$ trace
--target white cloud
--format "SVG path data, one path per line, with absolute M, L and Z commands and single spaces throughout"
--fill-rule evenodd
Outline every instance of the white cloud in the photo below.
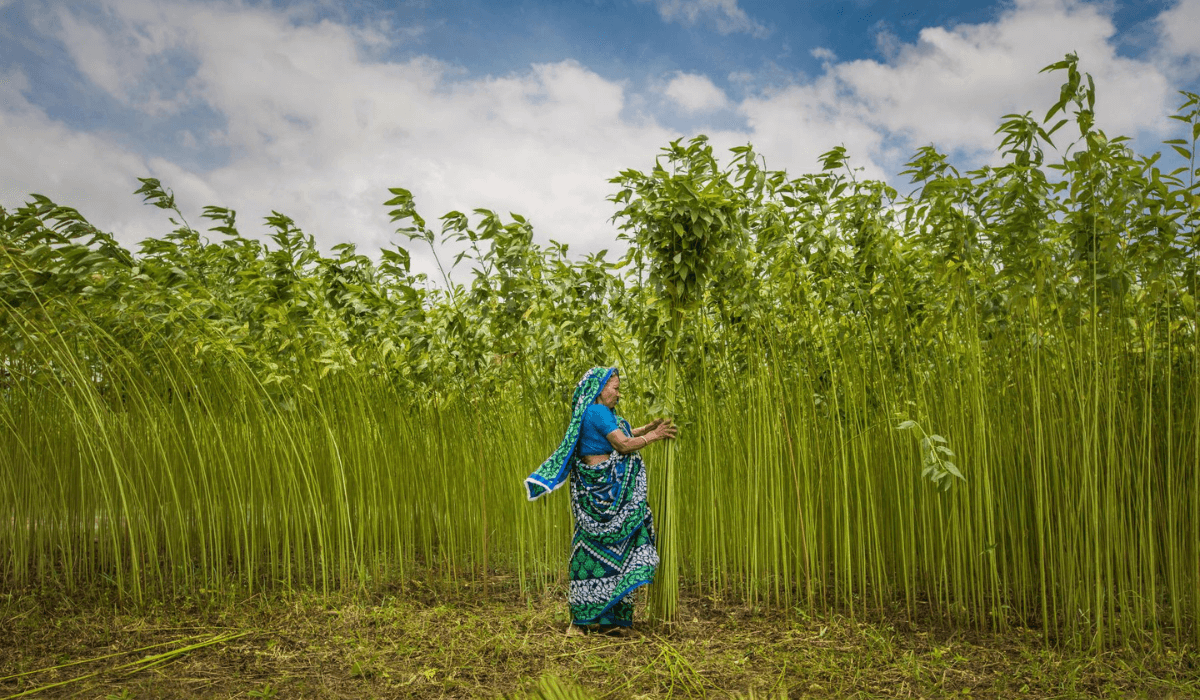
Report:
M 720 34 L 746 33 L 756 37 L 765 37 L 770 33 L 767 28 L 750 17 L 738 4 L 738 0 L 638 0 L 642 2 L 653 2 L 663 20 L 669 22 L 677 22 L 686 26 L 692 26 L 702 22 L 711 22 Z
M 707 77 L 702 75 L 679 73 L 668 83 L 664 93 L 672 100 L 690 114 L 704 113 L 728 107 L 728 101 L 724 92 L 719 88 Z
M 123 18 L 105 8 L 82 5 L 87 14 L 75 14 L 66 7 L 59 7 L 53 18 L 42 18 L 40 24 L 56 22 L 58 26 L 45 28 L 56 34 L 82 74 L 121 103 L 133 106 L 149 114 L 162 114 L 176 112 L 186 100 L 186 94 L 177 90 L 170 96 L 162 95 L 151 74 L 164 66 L 163 53 L 181 42 L 181 28 L 159 23 L 126 24 Z
M 816 47 L 810 51 L 810 55 L 819 60 L 825 63 L 828 63 L 836 60 L 836 54 L 831 50 L 825 47 Z
M 0 134 L 0 154 L 6 206 L 33 191 L 50 190 L 109 230 L 133 225 L 134 238 L 148 234 L 142 207 L 129 193 L 138 186 L 135 177 L 152 174 L 173 188 L 191 218 L 206 203 L 234 207 L 247 234 L 272 210 L 284 211 L 326 246 L 349 240 L 369 251 L 396 241 L 383 204 L 392 185 L 412 189 L 421 212 L 435 225 L 442 212 L 485 207 L 527 214 L 540 238 L 565 241 L 586 252 L 615 247 L 609 178 L 625 167 L 649 167 L 658 148 L 679 135 L 648 120 L 622 118 L 626 90 L 573 61 L 533 66 L 520 75 L 466 79 L 453 68 L 423 57 L 399 63 L 364 60 L 355 29 L 335 23 L 298 24 L 277 11 L 231 3 L 173 3 L 168 7 L 151 0 L 114 0 L 107 7 L 119 25 L 97 37 L 75 59 L 91 62 L 84 73 L 119 98 L 136 92 L 138 70 L 164 51 L 186 51 L 197 68 L 185 91 L 225 120 L 215 138 L 232 153 L 229 163 L 208 172 L 193 172 L 166 161 L 135 157 L 103 135 L 78 134 L 26 104 L 18 119 L 4 102 L 5 128 Z M 62 23 L 62 37 L 79 38 L 80 29 L 69 20 Z M 432 269 L 418 247 L 414 261 L 424 272 Z M 138 41 L 136 35 L 168 37 L 163 44 Z M 159 215 L 157 236 L 168 226 Z
M 1187 56 L 1200 57 L 1200 0 L 1179 0 L 1174 6 L 1161 14 L 1159 18 L 1159 25 L 1163 40 L 1164 47 L 1169 53 L 1179 56 Z
M 895 34 L 890 29 L 885 23 L 881 22 L 877 24 L 875 39 L 876 47 L 880 54 L 886 57 L 889 62 L 894 60 L 903 46 L 901 39 Z
M 884 136 L 851 99 L 842 93 L 837 81 L 827 77 L 808 84 L 790 86 L 759 97 L 750 97 L 743 101 L 739 109 L 746 118 L 751 130 L 750 138 L 757 152 L 764 154 L 768 166 L 775 169 L 783 168 L 794 174 L 813 171 L 817 166 L 819 155 L 834 146 L 845 145 L 850 153 L 853 165 L 864 167 L 866 176 L 881 178 L 891 175 L 877 164 Z
M 170 228 L 160 211 L 140 206 L 132 193 L 138 185 L 136 178 L 163 174 L 178 175 L 177 171 L 148 161 L 121 148 L 103 136 L 78 132 L 47 118 L 44 113 L 30 104 L 22 93 L 28 89 L 27 80 L 20 72 L 0 75 L 0 135 L 0 202 L 7 208 L 16 208 L 32 193 L 42 194 L 61 204 L 75 207 L 98 228 L 115 233 L 124 244 L 132 245 L 149 235 L 162 235 Z M 194 178 L 179 177 L 171 183 L 184 199 L 209 198 L 214 193 Z
M 11 69 L 0 74 L 0 104 L 11 104 L 15 105 L 24 101 L 23 93 L 28 92 L 30 85 L 28 78 L 21 70 Z
M 1039 74 L 1038 70 L 1073 51 L 1079 55 L 1081 70 L 1091 73 L 1097 82 L 1097 111 L 1101 126 L 1113 133 L 1131 133 L 1141 129 L 1163 129 L 1167 124 L 1163 116 L 1170 91 L 1164 74 L 1146 62 L 1118 56 L 1110 40 L 1116 32 L 1111 19 L 1099 6 L 1072 0 L 1019 0 L 992 23 L 922 30 L 917 43 L 901 46 L 895 59 L 885 65 L 871 60 L 840 64 L 834 71 L 837 79 L 852 90 L 872 116 L 872 121 L 890 132 L 906 135 L 918 143 L 935 142 L 945 148 L 987 148 L 994 142 L 990 137 L 1003 113 L 1045 110 L 1056 99 L 1063 74 Z
M 842 142 L 868 174 L 891 175 L 915 146 L 932 143 L 943 150 L 958 150 L 985 155 L 993 151 L 999 140 L 994 134 L 1003 114 L 1030 111 L 1040 117 L 1055 100 L 1065 74 L 1039 74 L 1040 69 L 1074 50 L 1080 55 L 1080 70 L 1091 73 L 1096 80 L 1098 124 L 1111 135 L 1161 134 L 1170 127 L 1166 115 L 1172 90 L 1161 68 L 1149 62 L 1118 56 L 1111 40 L 1116 30 L 1104 8 L 1075 0 L 1018 0 L 993 22 L 922 30 L 916 43 L 894 45 L 895 55 L 885 62 L 861 60 L 830 64 L 823 75 L 807 83 L 782 87 L 744 101 L 739 108 L 749 122 L 757 149 L 788 169 L 812 169 L 819 153 Z
M 130 84 L 136 81 L 144 71 L 147 52 L 135 43 L 136 34 L 125 34 L 120 37 L 130 41 L 123 46 L 118 44 L 111 35 L 95 24 L 78 17 L 65 8 L 60 8 L 58 19 L 61 25 L 60 37 L 69 54 L 80 71 L 95 84 L 113 96 L 123 101 L 127 100 Z
M 396 241 L 382 203 L 390 186 L 411 188 L 426 218 L 479 206 L 528 215 L 539 238 L 570 242 L 576 252 L 615 248 L 609 178 L 624 168 L 648 169 L 661 146 L 681 135 L 636 112 L 645 97 L 572 61 L 535 65 L 512 75 L 475 78 L 430 58 L 384 61 L 378 32 L 327 20 L 320 22 L 268 6 L 220 1 L 103 0 L 104 30 L 91 31 L 82 14 L 98 7 L 74 5 L 59 14 L 52 30 L 69 48 L 82 73 L 126 105 L 152 112 L 163 100 L 182 108 L 196 104 L 218 115 L 220 128 L 174 124 L 176 140 L 185 149 L 218 143 L 230 151 L 228 163 L 204 172 L 133 153 L 111 134 L 79 132 L 51 119 L 27 99 L 28 83 L 20 72 L 0 77 L 0 202 L 9 207 L 34 191 L 79 208 L 97 224 L 128 242 L 167 231 L 162 212 L 144 207 L 132 196 L 137 176 L 153 175 L 172 187 L 192 222 L 203 204 L 235 207 L 246 234 L 272 209 L 287 213 L 324 246 L 350 240 L 369 252 Z M 913 147 L 928 144 L 985 155 L 994 147 L 1000 116 L 1032 109 L 1039 117 L 1054 99 L 1062 77 L 1037 70 L 1077 49 L 1082 69 L 1096 76 L 1100 124 L 1112 134 L 1163 130 L 1170 92 L 1159 64 L 1117 56 L 1107 8 L 1072 0 L 1018 0 L 991 23 L 922 30 L 917 43 L 897 45 L 887 61 L 838 61 L 827 48 L 812 51 L 826 66 L 817 78 L 781 85 L 732 103 L 705 75 L 677 73 L 664 88 L 666 96 L 692 115 L 733 107 L 746 121 L 746 131 L 706 129 L 718 149 L 751 141 L 771 166 L 797 174 L 813 170 L 820 153 L 844 143 L 867 177 L 892 177 Z M 162 56 L 179 54 L 196 69 L 193 75 L 155 103 L 150 85 Z M 707 21 L 737 4 L 708 2 L 677 10 L 672 21 Z M 432 273 L 432 262 L 417 247 L 413 264 Z M 750 86 L 754 76 L 729 76 Z M 686 7 L 662 1 L 658 7 Z

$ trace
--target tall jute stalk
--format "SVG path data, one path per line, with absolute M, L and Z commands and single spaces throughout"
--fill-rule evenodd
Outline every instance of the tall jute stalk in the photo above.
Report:
M 513 572 L 527 594 L 562 590 L 572 527 L 568 498 L 525 504 L 518 484 L 550 450 L 578 369 L 618 356 L 630 379 L 625 414 L 667 413 L 681 424 L 680 438 L 647 454 L 663 563 L 653 597 L 656 614 L 671 619 L 682 580 L 716 599 L 812 613 L 907 615 L 985 630 L 1017 626 L 1038 630 L 1048 642 L 1102 646 L 1200 640 L 1200 308 L 1200 203 L 1193 152 L 1200 135 L 1200 96 L 1189 95 L 1179 116 L 1192 138 L 1177 140 L 1189 173 L 1165 173 L 1091 125 L 1091 88 L 1069 59 L 1061 109 L 1074 111 L 1081 139 L 1058 164 L 1045 163 L 1053 126 L 1027 114 L 1005 117 L 1001 165 L 962 175 L 933 149 L 921 149 L 909 165 L 917 191 L 902 197 L 884 183 L 858 180 L 838 148 L 822 157 L 822 171 L 795 177 L 758 169 L 745 147 L 721 170 L 703 140 L 671 144 L 651 173 L 623 172 L 616 201 L 631 253 L 622 273 L 596 255 L 579 262 L 533 244 L 525 221 L 471 229 L 464 214 L 446 215 L 449 230 L 472 246 L 477 278 L 470 288 L 437 289 L 408 274 L 406 255 L 389 249 L 380 265 L 343 247 L 327 258 L 284 217 L 271 216 L 271 245 L 239 236 L 231 210 L 206 209 L 225 241 L 208 243 L 186 225 L 130 254 L 72 210 L 36 196 L 18 211 L 0 213 L 0 586 L 112 587 L 136 601 L 209 589 L 353 588 L 425 577 L 450 581 Z M 393 206 L 433 240 L 402 190 Z M 168 194 L 152 187 L 156 203 L 174 207 Z
M 660 516 L 658 522 L 660 565 L 652 599 L 655 611 L 668 621 L 673 620 L 678 601 L 679 557 L 679 514 L 676 455 L 677 451 L 674 441 L 668 441 L 665 446 L 663 458 L 663 477 L 657 481 L 662 485 L 663 492 L 658 501 Z M 677 380 L 679 367 L 676 357 L 678 332 L 681 327 L 678 304 L 672 303 L 671 334 L 670 349 L 664 353 L 663 362 L 667 374 L 663 390 L 663 406 L 666 413 L 673 416 L 678 416 Z
M 614 216 L 633 248 L 631 252 L 640 270 L 644 269 L 654 292 L 653 303 L 641 320 L 641 337 L 649 362 L 658 361 L 663 365 L 662 382 L 658 388 L 662 408 L 670 415 L 679 416 L 678 391 L 682 341 L 688 312 L 697 306 L 709 282 L 710 275 L 721 254 L 740 234 L 739 225 L 747 210 L 745 196 L 721 168 L 705 138 L 699 137 L 684 145 L 677 140 L 665 149 L 649 175 L 630 170 L 611 180 L 623 188 L 610 199 L 625 206 Z M 679 516 L 676 445 L 669 441 L 665 448 L 663 476 L 655 480 L 661 490 L 655 512 L 661 561 L 652 598 L 654 610 L 664 619 L 673 620 L 677 605 L 680 570 L 678 558 Z

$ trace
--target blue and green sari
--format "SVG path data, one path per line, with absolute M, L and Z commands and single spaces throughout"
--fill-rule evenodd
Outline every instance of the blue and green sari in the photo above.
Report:
M 643 459 L 636 453 L 624 455 L 615 452 L 598 465 L 587 465 L 576 452 L 584 410 L 594 402 L 616 369 L 597 367 L 588 371 L 576 387 L 572 400 L 572 417 L 565 436 L 557 450 L 525 481 L 529 500 L 534 500 L 561 487 L 569 479 L 575 525 L 570 560 L 568 601 L 574 625 L 594 624 L 628 626 L 632 624 L 633 608 L 629 595 L 639 587 L 652 582 L 659 562 L 655 544 L 653 521 L 647 502 L 647 482 Z M 618 417 L 619 429 L 632 438 L 632 430 L 628 422 Z

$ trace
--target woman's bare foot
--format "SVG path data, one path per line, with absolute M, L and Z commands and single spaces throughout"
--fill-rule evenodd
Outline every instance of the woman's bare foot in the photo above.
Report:
M 566 636 L 583 636 L 585 633 L 584 629 L 574 623 L 570 623 L 566 632 Z
M 626 638 L 635 636 L 635 633 L 632 628 L 620 626 L 615 626 L 605 631 L 605 635 Z

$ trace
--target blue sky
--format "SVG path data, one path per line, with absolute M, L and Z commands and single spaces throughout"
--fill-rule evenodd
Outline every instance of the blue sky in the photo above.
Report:
M 630 0 L 585 0 L 561 2 L 483 2 L 476 0 L 456 0 L 434 3 L 359 2 L 350 13 L 356 17 L 389 15 L 399 24 L 412 22 L 428 28 L 427 33 L 417 38 L 410 50 L 463 64 L 473 72 L 500 73 L 523 70 L 530 63 L 558 61 L 573 58 L 612 78 L 648 71 L 680 70 L 722 76 L 735 72 L 757 72 L 769 67 L 811 75 L 821 71 L 821 61 L 810 54 L 813 47 L 827 47 L 841 59 L 885 58 L 876 38 L 883 32 L 902 42 L 914 42 L 923 28 L 992 21 L 1007 4 L 973 1 L 906 2 L 899 0 L 861 0 L 846 2 L 771 2 L 741 0 L 738 6 L 759 30 L 721 32 L 714 21 L 699 19 L 694 23 L 663 21 L 653 3 Z M 1162 0 L 1115 4 L 1110 14 L 1121 38 L 1171 5 Z M 1129 54 L 1141 54 L 1141 47 L 1131 44 L 1121 48 Z
M 0 205 L 13 207 L 34 191 L 72 205 L 127 243 L 166 232 L 167 222 L 132 196 L 137 176 L 157 176 L 175 189 L 189 216 L 208 203 L 235 207 L 248 234 L 273 209 L 290 214 L 325 247 L 350 240 L 369 252 L 396 242 L 381 204 L 390 185 L 412 188 L 426 217 L 482 206 L 529 215 L 540 238 L 570 242 L 579 253 L 614 247 L 607 179 L 624 167 L 646 168 L 667 140 L 703 132 L 722 148 L 751 141 L 773 166 L 796 174 L 814 168 L 817 154 L 843 143 L 867 176 L 893 179 L 912 150 L 931 142 L 967 166 L 994 159 L 995 127 L 1005 112 L 1046 109 L 1060 81 L 1037 70 L 1073 50 L 1099 85 L 1101 127 L 1133 136 L 1143 151 L 1174 135 L 1168 119 L 1179 89 L 1196 89 L 1200 51 L 1200 0 L 947 2 L 872 1 L 787 3 L 752 0 L 577 0 L 560 2 L 456 0 L 257 2 L 246 0 L 0 0 Z M 430 263 L 416 250 L 418 269 Z

